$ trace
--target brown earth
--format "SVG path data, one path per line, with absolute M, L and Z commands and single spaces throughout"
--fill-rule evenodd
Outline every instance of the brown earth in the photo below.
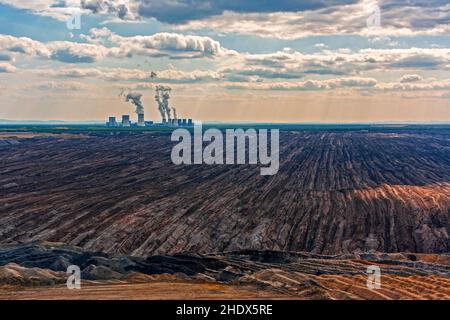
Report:
M 43 133 L 25 132 L 0 132 L 0 140 L 5 139 L 28 139 L 40 137 L 48 138 L 49 137 L 62 139 L 83 138 L 87 138 L 87 136 L 79 134 L 60 133 L 56 134 L 41 132 Z
M 204 255 L 186 253 L 173 255 L 142 257 L 116 257 L 101 253 L 86 252 L 78 248 L 52 243 L 36 243 L 24 245 L 8 245 L 0 248 L 0 261 L 10 261 L 0 268 L 0 299 L 337 299 L 430 299 L 450 299 L 450 255 L 399 253 L 390 254 L 380 253 L 364 253 L 327 256 L 308 253 L 245 250 L 236 252 Z M 82 290 L 68 290 L 64 284 L 67 280 L 66 266 L 77 264 L 81 269 Z M 368 287 L 368 267 L 379 267 L 381 288 L 375 289 Z
M 100 284 L 91 284 L 84 286 L 79 290 L 69 290 L 66 286 L 29 288 L 10 288 L 6 290 L 0 290 L 0 300 L 76 300 L 173 300 L 184 299 L 182 300 L 205 299 L 225 299 L 229 300 L 236 299 L 286 299 L 293 298 L 292 296 L 275 292 L 270 290 L 266 290 L 253 286 L 244 286 L 236 285 L 183 282 L 150 282 L 148 283 L 132 283 Z
M 100 282 L 83 285 L 80 290 L 70 290 L 64 285 L 55 286 L 23 287 L 16 286 L 0 287 L 0 300 L 51 300 L 56 299 L 61 300 L 152 300 L 181 299 L 185 300 L 204 299 L 228 299 L 323 299 L 344 300 L 353 299 L 384 300 L 397 300 L 401 299 L 414 300 L 450 300 L 450 278 L 431 276 L 413 276 L 409 277 L 393 276 L 383 277 L 381 290 L 367 289 L 365 276 L 343 276 L 330 275 L 318 276 L 286 275 L 276 270 L 268 270 L 257 276 L 266 278 L 270 276 L 270 281 L 274 282 L 280 279 L 290 282 L 291 286 L 295 285 L 295 289 L 287 290 L 243 284 L 203 283 L 192 281 L 150 281 L 143 283 L 123 283 Z
M 54 241 L 79 246 L 85 249 L 139 256 L 187 251 L 205 253 L 245 249 L 293 251 L 305 251 L 329 254 L 375 250 L 383 252 L 450 252 L 450 136 L 448 131 L 437 132 L 296 132 L 282 132 L 280 139 L 280 170 L 275 176 L 261 176 L 259 166 L 241 165 L 172 165 L 170 157 L 172 144 L 168 133 L 127 134 L 95 136 L 85 139 L 30 138 L 13 145 L 0 146 L 0 242 Z

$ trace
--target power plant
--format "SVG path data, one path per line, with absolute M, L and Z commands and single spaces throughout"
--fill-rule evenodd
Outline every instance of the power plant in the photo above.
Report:
M 109 117 L 108 126 L 111 127 L 115 127 L 117 126 L 116 117 Z
M 129 115 L 122 115 L 122 123 L 121 121 L 122 127 L 129 127 L 131 126 L 130 117 Z
M 138 116 L 138 121 L 137 125 L 141 127 L 145 126 L 144 114 L 143 113 L 139 113 Z
M 118 96 L 120 97 L 124 96 L 126 102 L 131 102 L 136 107 L 137 121 L 136 123 L 131 123 L 129 115 L 122 115 L 122 120 L 119 124 L 116 120 L 116 117 L 110 116 L 107 123 L 106 122 L 107 127 L 148 127 L 163 126 L 168 127 L 189 126 L 193 126 L 194 124 L 192 119 L 178 119 L 176 108 L 169 105 L 170 94 L 172 89 L 167 86 L 158 85 L 156 88 L 155 102 L 156 101 L 158 110 L 161 115 L 161 123 L 156 123 L 152 121 L 145 121 L 145 117 L 144 108 L 141 99 L 143 94 L 132 92 L 130 92 L 125 95 L 123 92 Z

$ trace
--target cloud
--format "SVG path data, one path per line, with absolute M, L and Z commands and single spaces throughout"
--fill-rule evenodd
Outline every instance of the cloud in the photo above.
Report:
M 228 11 L 242 13 L 298 12 L 327 8 L 338 5 L 354 3 L 358 0 L 282 0 L 274 1 L 268 0 L 258 1 L 236 0 L 127 0 L 44 0 L 37 1 L 23 0 L 0 0 L 0 2 L 9 5 L 22 9 L 27 9 L 37 14 L 51 16 L 59 19 L 63 19 L 75 9 L 81 8 L 86 12 L 90 12 L 94 14 L 104 14 L 115 15 L 122 19 L 155 18 L 164 23 L 181 23 L 216 16 Z
M 347 93 L 352 90 L 353 94 L 358 93 L 362 96 L 374 96 L 375 94 L 386 93 L 401 95 L 408 94 L 402 97 L 410 98 L 412 93 L 415 98 L 425 97 L 430 98 L 446 98 L 450 89 L 450 79 L 436 80 L 431 80 L 427 82 L 415 83 L 390 82 L 384 83 L 373 78 L 355 77 L 348 77 L 344 78 L 339 78 L 323 80 L 308 80 L 297 82 L 273 82 L 265 83 L 257 82 L 233 83 L 229 82 L 220 84 L 225 88 L 231 90 L 245 90 L 268 91 L 333 91 L 337 93 Z
M 326 44 L 322 43 L 318 43 L 314 45 L 315 47 L 319 49 L 323 49 L 328 47 Z
M 214 16 L 220 15 L 228 11 L 243 13 L 294 12 L 299 12 L 309 10 L 313 10 L 330 7 L 339 4 L 353 3 L 356 0 L 330 0 L 326 1 L 320 0 L 281 0 L 275 1 L 267 0 L 259 1 L 237 0 L 179 0 L 175 1 L 165 0 L 139 0 L 138 11 L 139 15 L 145 17 L 152 17 L 157 19 L 162 22 L 171 23 L 182 23 L 194 20 L 199 20 Z
M 138 18 L 132 13 L 137 11 L 138 0 L 40 0 L 36 1 L 30 0 L 0 0 L 0 4 L 4 4 L 18 8 L 28 10 L 34 14 L 53 18 L 62 21 L 66 21 L 72 14 L 77 13 L 84 15 L 92 14 L 112 16 L 113 15 L 125 20 L 133 20 Z
M 450 99 L 450 92 L 446 92 L 448 93 L 443 93 L 441 96 L 441 98 L 446 99 Z
M 92 89 L 92 86 L 90 86 L 84 83 L 72 81 L 67 81 L 63 82 L 59 81 L 43 81 L 30 85 L 26 87 L 32 89 L 37 89 L 43 91 L 82 91 Z
M 106 14 L 113 14 L 117 15 L 121 19 L 128 19 L 132 20 L 136 18 L 132 11 L 133 3 L 132 1 L 114 0 L 81 0 L 80 2 L 81 8 L 85 9 L 97 14 L 99 13 Z
M 392 63 L 391 66 L 395 68 L 423 69 L 439 69 L 443 67 L 448 68 L 448 57 L 443 57 L 431 55 L 423 54 L 416 54 L 414 55 L 402 58 Z
M 45 44 L 31 39 L 26 37 L 17 37 L 6 35 L 0 34 L 0 50 L 13 52 L 20 53 L 33 56 L 48 57 L 50 56 L 50 52 Z
M 359 76 L 370 71 L 396 71 L 408 69 L 421 70 L 429 70 L 431 65 L 433 69 L 446 70 L 450 69 L 450 49 L 433 49 L 411 48 L 409 49 L 363 49 L 358 51 L 340 50 L 336 51 L 326 50 L 316 53 L 307 54 L 289 49 L 267 54 L 247 54 L 243 53 L 225 60 L 220 71 L 233 75 L 263 78 L 280 78 L 289 79 L 302 78 L 309 75 L 318 76 Z
M 62 62 L 71 63 L 93 63 L 98 61 L 105 57 L 109 50 L 102 46 L 90 44 L 78 43 L 65 41 L 63 42 L 54 42 L 49 44 L 48 47 L 52 53 L 51 58 Z
M 126 37 L 115 34 L 106 28 L 98 29 L 93 28 L 88 35 L 84 35 L 83 38 L 92 43 L 103 43 L 106 41 L 117 47 L 110 52 L 111 55 L 122 56 L 129 56 L 135 54 L 147 56 L 151 56 L 165 54 L 172 57 L 186 58 L 204 56 L 217 56 L 229 54 L 234 54 L 234 52 L 223 48 L 219 42 L 209 37 L 202 36 L 186 35 L 174 33 L 159 33 L 149 36 L 134 36 Z M 166 53 L 178 53 L 181 55 L 170 55 Z
M 152 78 L 151 71 L 146 71 L 137 69 L 115 68 L 75 68 L 47 69 L 37 69 L 30 71 L 33 73 L 42 76 L 48 77 L 71 78 L 92 78 L 101 79 L 107 81 L 145 81 L 155 83 L 163 82 L 170 83 L 191 83 L 209 81 L 213 81 L 221 79 L 224 75 L 218 72 L 197 70 L 189 71 L 183 71 L 170 69 L 157 72 L 157 78 Z
M 410 74 L 412 75 L 405 75 L 401 77 L 400 82 L 402 83 L 406 83 L 417 82 L 423 80 L 423 79 L 420 75 L 414 74 Z
M 14 58 L 10 55 L 5 53 L 0 53 L 0 61 L 12 61 L 13 59 Z
M 90 43 L 84 43 L 65 41 L 54 41 L 45 43 L 22 37 L 21 38 L 0 34 L 0 51 L 11 52 L 29 56 L 56 60 L 61 62 L 70 63 L 92 63 L 97 62 L 107 57 L 116 58 L 129 58 L 135 55 L 151 57 L 167 57 L 173 59 L 181 59 L 238 55 L 235 51 L 223 48 L 219 42 L 207 37 L 189 35 L 185 35 L 174 33 L 159 33 L 149 36 L 140 36 L 124 37 L 110 32 L 107 28 L 101 29 L 93 29 L 90 35 L 85 35 L 81 37 Z M 103 42 L 108 42 L 108 46 L 104 45 Z
M 37 15 L 46 16 L 62 21 L 64 21 L 71 15 L 76 12 L 80 12 L 80 0 L 41 0 L 37 1 L 27 0 L 0 0 L 0 4 L 4 4 L 15 7 L 20 9 L 24 9 L 28 10 Z
M 431 91 L 431 90 L 435 91 L 450 90 L 450 79 L 445 79 L 443 80 L 434 80 L 422 83 L 416 83 L 418 82 L 410 83 L 387 83 L 379 84 L 378 89 L 389 91 Z
M 127 59 L 136 55 L 148 57 L 165 57 L 172 59 L 214 58 L 216 62 L 215 68 L 216 74 L 210 79 L 225 78 L 240 82 L 244 81 L 255 82 L 264 79 L 278 79 L 293 80 L 313 76 L 360 76 L 369 71 L 420 70 L 450 70 L 450 49 L 442 48 L 377 49 L 365 49 L 354 51 L 345 48 L 334 51 L 327 49 L 313 53 L 303 53 L 287 48 L 277 52 L 260 54 L 240 53 L 223 47 L 220 42 L 209 37 L 188 35 L 173 33 L 158 33 L 147 36 L 131 36 L 127 37 L 116 34 L 105 28 L 101 29 L 92 29 L 90 33 L 82 38 L 89 43 L 62 41 L 55 41 L 44 43 L 29 38 L 0 35 L 0 52 L 4 55 L 12 55 L 16 57 L 28 56 L 54 60 L 65 63 L 78 63 L 93 64 L 99 62 L 106 58 Z
M 6 63 L 0 62 L 0 73 L 12 73 L 16 71 L 17 70 L 16 67 L 8 63 Z
M 304 73 L 300 71 L 294 71 L 283 69 L 276 69 L 278 70 L 259 68 L 252 68 L 254 69 L 234 70 L 232 69 L 228 70 L 230 74 L 235 75 L 248 76 L 246 77 L 256 76 L 260 78 L 273 79 L 279 78 L 286 79 L 296 79 L 304 77 Z
M 239 89 L 262 90 L 301 91 L 332 90 L 342 88 L 374 88 L 378 83 L 376 79 L 372 78 L 348 77 L 350 78 L 341 78 L 322 80 L 309 80 L 298 82 L 282 82 L 260 83 L 246 83 L 230 84 L 226 85 L 226 88 L 231 89 Z
M 151 72 L 137 69 L 113 68 L 95 68 L 66 67 L 58 69 L 46 68 L 26 70 L 20 70 L 21 74 L 25 77 L 30 74 L 46 79 L 51 78 L 57 78 L 61 80 L 41 82 L 30 87 L 44 91 L 75 91 L 88 90 L 94 86 L 99 86 L 103 83 L 95 80 L 104 81 L 117 88 L 131 88 L 137 90 L 153 89 L 156 84 L 173 84 L 178 89 L 183 88 L 191 92 L 195 90 L 224 89 L 228 90 L 263 91 L 332 92 L 337 95 L 342 95 L 358 97 L 365 96 L 376 96 L 384 93 L 405 98 L 443 98 L 444 94 L 450 90 L 450 79 L 437 80 L 433 78 L 424 79 L 412 82 L 404 82 L 406 78 L 410 81 L 421 76 L 415 75 L 405 75 L 396 82 L 383 82 L 376 78 L 355 76 L 347 77 L 338 77 L 327 79 L 307 79 L 300 81 L 291 81 L 295 79 L 273 78 L 264 78 L 268 81 L 261 81 L 253 76 L 244 76 L 229 70 L 223 70 L 219 72 L 198 70 L 190 71 L 184 71 L 172 69 L 158 71 L 158 78 L 151 78 Z M 71 78 L 81 80 L 72 82 Z
M 102 46 L 96 45 L 64 41 L 57 41 L 46 43 L 39 42 L 25 37 L 17 37 L 0 34 L 0 50 L 7 51 L 30 56 L 57 60 L 59 61 L 71 63 L 90 63 L 98 61 L 106 55 L 109 49 Z
M 372 14 L 371 9 L 376 1 L 370 0 L 362 0 L 355 2 L 347 2 L 303 11 L 278 10 L 264 11 L 238 11 L 234 10 L 224 11 L 221 15 L 176 22 L 172 21 L 180 30 L 189 30 L 210 29 L 224 33 L 250 34 L 265 37 L 285 39 L 295 39 L 317 35 L 340 35 L 344 34 L 355 35 L 361 35 L 380 39 L 395 36 L 430 35 L 447 35 L 450 31 L 450 18 L 449 3 L 442 1 L 409 1 L 407 5 L 402 1 L 384 1 L 380 9 L 381 15 L 381 24 L 373 27 L 367 24 L 367 20 Z
M 20 8 L 30 10 L 36 14 L 50 16 L 64 21 L 68 16 L 81 8 L 82 14 L 113 15 L 125 20 L 152 19 L 175 26 L 182 30 L 211 29 L 223 33 L 251 34 L 260 36 L 287 39 L 294 39 L 315 35 L 356 34 L 380 38 L 398 36 L 427 35 L 447 35 L 450 31 L 450 3 L 442 0 L 409 0 L 406 5 L 404 0 L 386 0 L 382 1 L 370 0 L 283 0 L 276 1 L 268 0 L 257 1 L 239 0 L 69 0 L 62 1 L 52 0 L 30 1 L 26 0 L 0 0 L 0 2 Z M 367 25 L 367 19 L 372 15 L 379 2 L 381 17 L 381 25 L 373 27 Z
M 56 70 L 50 69 L 36 69 L 44 76 L 76 78 L 97 78 L 109 81 L 147 81 L 151 83 L 161 81 L 171 83 L 185 83 L 225 81 L 236 82 L 261 82 L 265 80 L 296 80 L 313 76 L 339 76 L 352 75 L 357 76 L 367 70 L 383 70 L 383 68 L 391 68 L 392 60 L 398 55 L 408 55 L 407 51 L 394 54 L 388 50 L 375 51 L 372 56 L 367 53 L 349 53 L 345 54 L 333 52 L 328 52 L 324 55 L 310 54 L 306 55 L 295 51 L 284 51 L 271 54 L 246 54 L 233 57 L 225 62 L 223 67 L 218 67 L 213 70 L 201 70 L 183 71 L 172 68 L 165 70 L 157 71 L 157 78 L 152 78 L 150 71 L 137 69 L 117 68 L 80 68 L 76 67 L 70 68 L 65 67 Z

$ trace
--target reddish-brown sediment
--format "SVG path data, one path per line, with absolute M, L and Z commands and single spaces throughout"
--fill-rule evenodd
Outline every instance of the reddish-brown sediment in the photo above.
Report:
M 17 299 L 31 300 L 35 299 L 46 300 L 57 299 L 80 300 L 84 299 L 95 300 L 124 299 L 128 300 L 137 299 L 159 300 L 164 299 L 296 299 L 331 299 L 335 300 L 350 299 L 389 300 L 395 299 L 420 300 L 450 300 L 450 282 L 448 278 L 430 277 L 404 277 L 392 276 L 384 278 L 381 289 L 377 290 L 370 290 L 366 285 L 366 278 L 359 276 L 314 276 L 301 278 L 297 276 L 296 279 L 307 283 L 299 283 L 294 292 L 290 292 L 252 285 L 206 283 L 190 282 L 164 282 L 154 281 L 143 283 L 92 283 L 82 286 L 82 290 L 70 290 L 64 285 L 49 287 L 9 287 L 5 289 L 0 289 L 0 300 Z M 309 282 L 316 282 L 320 287 L 312 286 Z
M 62 299 L 67 300 L 141 300 L 206 299 L 286 299 L 293 298 L 288 295 L 279 293 L 269 290 L 263 290 L 254 286 L 245 286 L 222 284 L 216 284 L 188 282 L 156 282 L 138 283 L 103 283 L 84 285 L 81 290 L 73 289 L 69 290 L 64 286 L 29 288 L 10 288 L 7 290 L 0 290 L 0 300 L 19 300 L 23 299 L 28 300 L 58 300 Z
M 125 257 L 96 252 L 87 252 L 80 248 L 54 243 L 0 245 L 0 261 L 6 265 L 0 266 L 0 298 L 43 298 L 106 298 L 111 297 L 132 299 L 145 297 L 152 298 L 228 298 L 234 293 L 236 298 L 277 298 L 282 297 L 300 299 L 450 299 L 450 258 L 448 254 L 379 253 L 375 252 L 338 255 L 322 255 L 304 252 L 290 252 L 245 250 L 204 255 L 191 253 L 144 257 Z M 80 293 L 70 292 L 63 286 L 67 279 L 66 268 L 74 264 L 78 265 L 84 289 Z M 370 268 L 377 268 L 381 288 L 376 290 L 367 285 Z

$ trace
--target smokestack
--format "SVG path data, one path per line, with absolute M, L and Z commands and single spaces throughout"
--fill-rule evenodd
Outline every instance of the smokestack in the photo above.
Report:
M 141 114 L 138 114 L 138 126 L 145 126 L 144 114 L 143 113 L 139 113 Z
M 192 126 L 193 124 L 193 120 L 192 119 L 188 119 L 188 126 Z
M 122 115 L 122 126 L 125 127 L 130 127 L 130 116 L 128 115 Z

